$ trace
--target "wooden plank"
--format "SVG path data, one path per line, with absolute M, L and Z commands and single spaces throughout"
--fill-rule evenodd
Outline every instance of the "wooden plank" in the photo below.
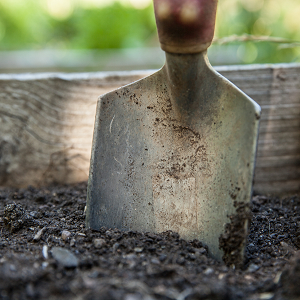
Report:
M 288 128 L 288 132 L 286 127 L 285 129 L 287 131 L 274 132 L 260 132 L 260 136 L 261 140 L 259 141 L 264 141 L 262 142 L 266 143 L 271 141 L 272 142 L 276 141 L 278 144 L 281 140 L 282 141 L 285 139 L 291 140 L 300 141 L 300 129 L 296 128 L 292 129 Z
M 262 167 L 256 169 L 255 172 L 255 181 L 262 183 L 265 182 L 286 181 L 293 181 L 299 179 L 300 175 L 300 166 L 295 166 L 271 167 L 264 168 Z M 265 176 L 266 173 L 268 173 L 268 177 Z
M 288 180 L 278 181 L 274 181 L 264 182 L 254 181 L 254 193 L 257 194 L 270 195 L 285 196 L 289 195 L 298 194 L 300 189 L 300 184 L 299 179 L 295 179 L 297 180 L 292 180 L 286 181 Z
M 274 105 L 265 105 L 261 107 L 262 109 L 262 115 L 261 119 L 263 120 L 267 120 L 274 116 L 290 116 L 290 118 L 295 118 L 300 117 L 300 104 L 276 104 L 278 105 L 272 104 Z
M 277 156 L 271 156 L 267 157 L 263 156 L 258 156 L 256 160 L 256 174 L 260 168 L 271 168 L 272 167 L 276 168 L 283 167 L 290 168 L 288 167 L 300 166 L 300 153 L 299 155 L 295 155 L 291 154 L 293 155 Z M 266 173 L 265 169 L 263 170 L 265 175 Z M 268 178 L 270 177 L 265 177 Z
M 46 185 L 56 183 L 69 183 L 86 180 L 88 175 L 90 152 L 95 114 L 96 102 L 99 95 L 141 78 L 151 72 L 141 74 L 140 72 L 118 73 L 74 74 L 0 75 L 0 124 L 1 128 L 0 145 L 0 185 L 9 186 Z
M 299 140 L 291 139 L 285 139 L 278 141 L 274 141 L 258 139 L 258 146 L 257 157 L 278 157 L 279 160 L 281 156 L 288 155 L 292 156 L 292 155 L 296 156 L 299 151 L 300 147 L 299 143 L 300 144 Z
M 99 95 L 147 76 L 154 71 L 150 71 L 62 74 L 34 74 L 0 75 L 0 186 L 12 186 L 21 187 L 29 185 L 46 185 L 56 183 L 70 183 L 87 180 L 88 174 L 96 102 Z M 288 64 L 286 65 L 265 65 L 218 67 L 218 71 L 234 83 L 262 106 L 262 113 L 256 170 L 254 191 L 261 193 L 271 193 L 275 194 L 300 192 L 300 176 L 299 172 L 300 156 L 300 64 Z
M 262 66 L 243 68 L 238 72 L 231 72 L 228 70 L 224 70 L 223 74 L 262 106 L 262 114 L 256 166 L 254 191 L 262 193 L 271 193 L 275 194 L 300 192 L 300 177 L 299 170 L 300 138 L 300 70 L 299 65 L 278 65 L 274 66 Z
M 260 136 L 261 138 L 263 134 L 270 133 L 288 132 L 290 131 L 294 132 L 299 130 L 300 126 L 300 117 L 295 117 L 297 118 L 285 119 L 283 118 L 277 119 L 261 120 L 260 125 Z

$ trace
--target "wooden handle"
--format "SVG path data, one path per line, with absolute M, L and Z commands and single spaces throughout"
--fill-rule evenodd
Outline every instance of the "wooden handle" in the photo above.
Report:
M 164 51 L 172 53 L 199 53 L 207 49 L 210 45 L 212 41 L 214 33 L 215 21 L 217 5 L 218 0 L 154 0 L 154 7 L 159 38 L 161 45 L 161 47 Z

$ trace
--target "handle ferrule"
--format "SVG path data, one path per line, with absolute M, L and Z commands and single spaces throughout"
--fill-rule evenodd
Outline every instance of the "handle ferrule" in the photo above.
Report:
M 217 4 L 218 0 L 154 0 L 154 7 L 159 38 L 161 44 L 161 48 L 165 51 L 171 53 L 177 53 L 186 54 L 199 53 L 207 49 L 210 45 L 213 39 L 215 23 Z

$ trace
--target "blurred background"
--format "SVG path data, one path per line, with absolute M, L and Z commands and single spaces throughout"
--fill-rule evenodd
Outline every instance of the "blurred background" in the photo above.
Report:
M 80 71 L 108 71 L 123 70 L 156 69 L 162 66 L 164 61 L 164 54 L 160 49 L 158 41 L 152 4 L 152 0 L 0 0 L 0 73 L 55 71 L 75 72 Z M 215 38 L 215 42 L 209 50 L 209 57 L 212 64 L 216 65 L 300 62 L 300 7 L 299 0 L 219 0 Z

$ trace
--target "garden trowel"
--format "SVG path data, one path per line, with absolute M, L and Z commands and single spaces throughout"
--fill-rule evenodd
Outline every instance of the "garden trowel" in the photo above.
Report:
M 98 102 L 95 124 L 88 189 L 86 223 L 89 228 L 98 229 L 102 226 L 124 230 L 134 230 L 151 232 L 176 231 L 185 239 L 198 239 L 209 247 L 209 255 L 233 265 L 242 263 L 249 216 L 247 207 L 250 202 L 260 113 L 260 107 L 251 99 L 211 67 L 207 57 L 207 49 L 213 40 L 217 0 L 154 0 L 154 5 L 159 37 L 162 49 L 166 52 L 166 63 L 162 69 L 148 77 L 101 96 Z

